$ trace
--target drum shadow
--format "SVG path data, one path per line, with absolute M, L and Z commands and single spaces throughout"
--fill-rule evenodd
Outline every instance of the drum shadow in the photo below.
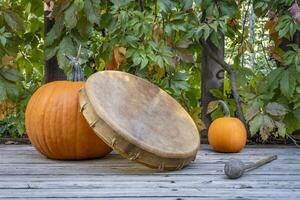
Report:
M 141 163 L 136 162 L 134 161 L 130 161 L 124 158 L 120 155 L 114 152 L 106 157 L 109 161 L 111 165 L 110 168 L 111 171 L 115 173 L 123 174 L 138 175 L 148 175 L 160 173 L 164 172 L 159 170 L 148 167 Z

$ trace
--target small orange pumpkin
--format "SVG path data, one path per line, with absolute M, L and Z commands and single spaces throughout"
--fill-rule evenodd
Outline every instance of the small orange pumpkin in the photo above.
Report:
M 73 80 L 76 82 L 66 81 L 56 81 L 44 85 L 35 92 L 28 103 L 25 114 L 26 131 L 31 142 L 39 152 L 49 158 L 56 159 L 70 159 L 75 160 L 102 157 L 111 152 L 111 148 L 104 143 L 93 131 L 89 126 L 84 117 L 80 112 L 79 105 L 79 91 L 84 85 L 83 79 L 83 74 L 79 66 L 79 70 L 74 67 Z
M 244 147 L 246 143 L 247 138 L 247 134 L 246 129 L 243 123 L 237 118 L 230 117 L 230 113 L 228 107 L 225 103 L 224 101 L 219 101 L 222 106 L 224 111 L 226 112 L 225 117 L 219 118 L 213 121 L 210 126 L 208 132 L 208 140 L 214 151 L 226 153 L 235 153 L 241 151 Z

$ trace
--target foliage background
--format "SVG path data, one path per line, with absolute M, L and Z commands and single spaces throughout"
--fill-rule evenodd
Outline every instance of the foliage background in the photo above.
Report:
M 243 108 L 252 134 L 266 140 L 270 137 L 291 137 L 293 132 L 300 129 L 300 60 L 299 43 L 293 42 L 293 37 L 300 28 L 300 19 L 299 1 L 289 0 L 261 0 L 218 1 L 212 0 L 188 0 L 184 1 L 156 0 L 137 1 L 133 0 L 112 1 L 88 0 L 58 0 L 47 6 L 52 12 L 48 17 L 55 18 L 56 23 L 47 35 L 43 37 L 43 6 L 40 0 L 19 0 L 15 1 L 5 0 L 0 2 L 0 55 L 2 59 L 0 67 L 0 102 L 12 101 L 12 112 L 1 120 L 0 134 L 22 135 L 24 131 L 24 109 L 29 96 L 43 81 L 44 43 L 46 61 L 56 55 L 60 67 L 69 75 L 71 68 L 64 54 L 76 56 L 77 50 L 82 45 L 80 58 L 86 77 L 94 73 L 108 68 L 126 71 L 147 79 L 163 88 L 180 102 L 191 115 L 201 130 L 203 126 L 199 118 L 201 107 L 199 103 L 201 95 L 201 56 L 202 49 L 198 39 L 210 40 L 218 47 L 221 35 L 225 35 L 225 61 L 231 64 L 236 71 L 238 88 L 243 100 Z M 228 77 L 225 75 L 224 91 L 211 90 L 216 99 L 223 99 L 230 105 L 231 113 L 235 114 L 235 104 L 232 98 Z M 213 119 L 222 116 L 221 108 L 214 106 L 209 110 Z M 287 49 L 282 43 L 288 44 Z
M 43 3 L 38 0 L 18 0 L 14 1 L 6 0 L 1 0 L 0 3 L 0 83 L 0 135 L 7 134 L 14 136 L 22 136 L 24 133 L 24 112 L 27 102 L 31 95 L 41 83 L 43 78 L 43 66 L 44 62 L 43 43 Z

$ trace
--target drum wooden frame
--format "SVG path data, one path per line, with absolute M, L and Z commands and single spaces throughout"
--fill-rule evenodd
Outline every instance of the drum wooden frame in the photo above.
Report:
M 80 103 L 80 110 L 88 122 L 90 126 L 101 139 L 108 145 L 124 157 L 132 161 L 136 161 L 149 167 L 154 168 L 161 170 L 177 170 L 182 168 L 186 166 L 194 160 L 196 156 L 200 143 L 200 137 L 196 135 L 195 139 L 198 144 L 197 148 L 191 152 L 187 154 L 183 155 L 170 155 L 152 151 L 132 141 L 128 138 L 124 137 L 124 135 L 120 134 L 120 130 L 114 127 L 114 125 L 105 120 L 99 116 L 99 112 L 97 113 L 92 102 L 91 101 L 90 97 L 87 93 L 86 88 L 82 88 L 79 93 Z M 123 73 L 129 76 L 134 76 L 123 72 L 108 72 L 111 73 Z M 138 81 L 146 81 L 141 79 Z M 147 82 L 146 84 L 152 84 Z M 88 79 L 87 85 L 89 81 Z

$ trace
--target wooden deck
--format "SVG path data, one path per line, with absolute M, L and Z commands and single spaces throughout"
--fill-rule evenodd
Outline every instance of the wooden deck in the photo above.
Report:
M 114 153 L 103 159 L 84 161 L 55 161 L 44 158 L 29 145 L 0 145 L 0 199 L 39 199 L 50 198 L 63 199 L 67 198 L 123 199 L 179 200 L 183 199 L 187 200 L 212 199 L 300 199 L 300 149 L 290 146 L 249 146 L 242 152 L 238 154 L 220 154 L 212 152 L 208 145 L 202 145 L 195 162 L 183 170 L 171 172 L 156 172 L 136 163 L 128 161 Z M 237 180 L 227 180 L 223 174 L 224 162 L 231 157 L 238 158 L 250 162 L 271 154 L 278 154 L 278 160 L 251 172 Z

